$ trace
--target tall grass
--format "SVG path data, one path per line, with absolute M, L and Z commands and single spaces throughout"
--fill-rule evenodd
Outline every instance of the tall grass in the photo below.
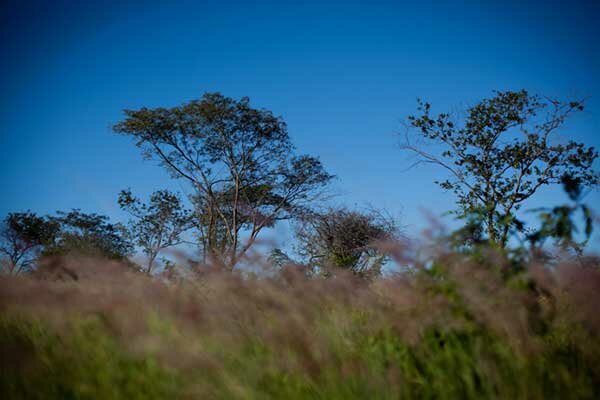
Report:
M 368 282 L 337 272 L 333 278 L 306 278 L 299 267 L 290 266 L 261 278 L 235 273 L 222 273 L 210 266 L 186 279 L 173 280 L 150 278 L 132 272 L 115 263 L 84 259 L 61 260 L 48 272 L 29 277 L 0 277 L 0 396 L 4 399 L 196 399 L 354 399 L 422 398 L 457 399 L 505 398 L 509 399 L 596 398 L 600 392 L 600 276 L 599 265 L 563 262 L 553 266 L 529 264 L 519 273 L 502 257 L 489 253 L 477 259 L 457 254 L 438 254 L 428 268 L 422 268 Z

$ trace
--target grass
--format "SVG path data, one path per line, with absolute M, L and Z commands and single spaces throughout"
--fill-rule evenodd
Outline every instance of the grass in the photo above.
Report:
M 277 274 L 262 278 L 210 271 L 182 280 L 149 279 L 112 263 L 81 259 L 63 260 L 58 272 L 27 277 L 0 277 L 0 397 L 7 399 L 360 399 L 489 399 L 594 399 L 600 392 L 600 315 L 596 312 L 600 296 L 600 273 L 598 266 L 564 262 L 554 266 L 528 265 L 520 274 L 508 273 L 500 256 L 488 256 L 483 263 L 457 254 L 436 255 L 434 267 L 388 277 L 367 283 L 342 274 L 330 279 L 307 278 L 292 265 Z

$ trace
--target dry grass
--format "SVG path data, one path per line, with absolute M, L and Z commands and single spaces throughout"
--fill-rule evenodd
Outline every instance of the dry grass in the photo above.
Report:
M 441 252 L 432 257 L 430 266 L 368 282 L 340 273 L 329 279 L 306 277 L 299 266 L 288 266 L 277 273 L 261 278 L 204 267 L 185 279 L 171 280 L 145 277 L 115 263 L 80 258 L 51 262 L 32 277 L 0 277 L 0 346 L 2 354 L 0 388 L 3 398 L 141 398 L 286 398 L 342 398 L 594 398 L 600 389 L 600 312 L 600 266 L 564 262 L 550 268 L 544 265 L 525 266 L 525 272 L 511 275 L 507 261 L 492 251 L 477 260 L 461 255 Z

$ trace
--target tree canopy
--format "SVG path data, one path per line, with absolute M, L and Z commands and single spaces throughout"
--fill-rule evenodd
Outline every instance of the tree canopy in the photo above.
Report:
M 290 218 L 318 195 L 332 177 L 326 172 L 318 159 L 308 155 L 295 155 L 285 122 L 268 110 L 252 108 L 247 97 L 236 100 L 217 93 L 207 93 L 201 99 L 171 108 L 125 110 L 126 118 L 114 127 L 115 132 L 132 136 L 146 157 L 158 160 L 174 177 L 185 180 L 191 185 L 205 252 L 227 255 L 229 265 L 233 267 L 252 245 L 259 233 L 279 220 Z M 240 244 L 240 235 L 247 232 L 245 242 Z
M 0 254 L 3 256 L 0 259 L 2 270 L 11 274 L 17 274 L 30 269 L 44 247 L 46 245 L 52 242 L 59 229 L 58 224 L 47 220 L 47 218 L 41 217 L 30 211 L 17 213 L 9 213 L 3 221 L 0 233 Z
M 71 253 L 89 256 L 123 260 L 132 252 L 132 244 L 123 236 L 123 226 L 119 224 L 111 224 L 107 216 L 94 213 L 85 213 L 76 208 L 68 212 L 57 212 L 56 216 L 45 217 L 47 222 L 57 227 L 50 241 L 45 245 L 43 255 L 59 255 Z
M 74 209 L 68 212 L 59 212 L 52 216 L 40 216 L 30 211 L 19 213 L 11 213 L 4 219 L 0 233 L 0 262 L 4 271 L 13 274 L 31 270 L 40 256 L 59 256 L 69 254 L 73 254 L 123 260 L 132 252 L 132 247 L 129 241 L 123 236 L 123 227 L 118 224 L 112 224 L 106 216 L 93 213 L 89 214 Z
M 162 250 L 185 243 L 184 233 L 192 228 L 194 222 L 192 211 L 185 208 L 179 196 L 166 190 L 160 190 L 151 194 L 149 202 L 145 203 L 133 195 L 130 190 L 123 190 L 120 194 L 118 200 L 119 205 L 133 217 L 128 226 L 128 236 L 133 243 L 141 248 L 148 259 L 144 271 L 149 274 L 152 272 L 157 257 Z
M 402 148 L 418 155 L 417 163 L 430 163 L 443 167 L 451 175 L 448 179 L 437 182 L 442 188 L 453 192 L 457 197 L 459 217 L 469 220 L 471 225 L 483 238 L 504 248 L 507 244 L 511 233 L 526 233 L 526 227 L 516 212 L 543 186 L 561 183 L 567 176 L 575 180 L 583 187 L 595 185 L 599 182 L 598 174 L 591 169 L 599 153 L 593 148 L 571 140 L 559 141 L 555 136 L 567 119 L 584 108 L 582 100 L 566 102 L 529 94 L 526 90 L 516 91 L 496 92 L 494 96 L 483 100 L 468 109 L 465 117 L 461 120 L 447 112 L 431 116 L 431 104 L 419 100 L 418 115 L 409 117 L 409 130 Z

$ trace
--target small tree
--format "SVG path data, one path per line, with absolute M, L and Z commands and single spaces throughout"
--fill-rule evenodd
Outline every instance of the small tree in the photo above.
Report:
M 3 221 L 3 225 L 0 231 L 0 254 L 4 255 L 0 261 L 2 270 L 10 274 L 18 274 L 24 271 L 30 271 L 33 267 L 34 263 L 42 251 L 45 245 L 51 242 L 59 229 L 58 224 L 52 222 L 29 211 L 21 213 L 9 213 Z
M 372 210 L 366 212 L 354 211 L 343 208 L 338 209 L 330 209 L 321 213 L 310 213 L 305 215 L 296 232 L 300 248 L 299 252 L 309 266 L 319 268 L 336 267 L 345 269 L 363 277 L 371 277 L 379 275 L 387 255 L 381 251 L 379 247 L 380 242 L 395 240 L 398 236 L 398 229 L 394 220 L 380 212 Z
M 186 209 L 177 195 L 165 190 L 157 191 L 152 194 L 148 203 L 144 203 L 139 199 L 133 196 L 130 190 L 125 190 L 120 193 L 118 200 L 119 206 L 135 218 L 129 222 L 128 231 L 129 236 L 135 245 L 140 246 L 147 258 L 147 263 L 144 269 L 144 273 L 151 274 L 157 257 L 162 250 L 175 246 L 185 242 L 183 234 L 193 227 L 193 215 L 191 211 Z
M 15 274 L 33 269 L 39 257 L 70 254 L 74 254 L 123 260 L 131 253 L 131 245 L 123 235 L 123 227 L 118 224 L 112 224 L 108 222 L 108 217 L 96 214 L 87 214 L 75 209 L 69 212 L 59 212 L 54 216 L 47 216 L 41 217 L 32 212 L 18 213 L 10 213 L 4 220 L 0 236 L 0 253 L 4 256 L 0 260 L 3 270 Z
M 53 236 L 44 248 L 42 255 L 54 255 L 75 254 L 121 260 L 125 260 L 132 250 L 131 244 L 123 235 L 124 227 L 119 224 L 111 224 L 107 216 L 92 213 L 90 214 L 84 213 L 77 209 L 67 212 L 58 212 L 56 216 L 47 217 L 48 221 L 58 227 Z
M 333 176 L 326 173 L 318 159 L 306 155 L 296 156 L 284 122 L 269 111 L 251 107 L 248 97 L 237 100 L 215 93 L 209 93 L 200 98 L 178 107 L 134 110 L 124 110 L 127 118 L 114 127 L 115 132 L 132 136 L 147 157 L 156 159 L 176 178 L 184 179 L 193 186 L 198 218 L 203 229 L 203 241 L 209 252 L 226 255 L 231 269 L 247 251 L 264 228 L 272 226 L 278 220 L 290 218 L 307 202 L 313 200 Z M 240 235 L 244 231 L 247 235 L 246 242 L 240 245 Z
M 597 184 L 598 176 L 592 169 L 593 162 L 599 156 L 595 149 L 573 141 L 558 143 L 552 137 L 571 115 L 584 109 L 581 101 L 564 102 L 532 95 L 524 90 L 516 92 L 496 92 L 492 98 L 485 99 L 467 110 L 466 118 L 462 121 L 455 121 L 449 113 L 442 113 L 432 118 L 429 103 L 419 101 L 420 116 L 409 116 L 409 128 L 416 130 L 417 136 L 433 145 L 426 150 L 414 142 L 414 136 L 407 134 L 402 148 L 418 155 L 418 163 L 431 163 L 442 167 L 449 172 L 451 178 L 437 183 L 444 189 L 454 192 L 458 200 L 458 216 L 469 221 L 469 231 L 485 235 L 485 240 L 496 244 L 502 248 L 506 247 L 510 233 L 525 233 L 525 224 L 517 218 L 516 212 L 544 186 L 560 183 L 565 175 L 575 179 L 584 187 Z M 435 152 L 436 144 L 441 151 Z

